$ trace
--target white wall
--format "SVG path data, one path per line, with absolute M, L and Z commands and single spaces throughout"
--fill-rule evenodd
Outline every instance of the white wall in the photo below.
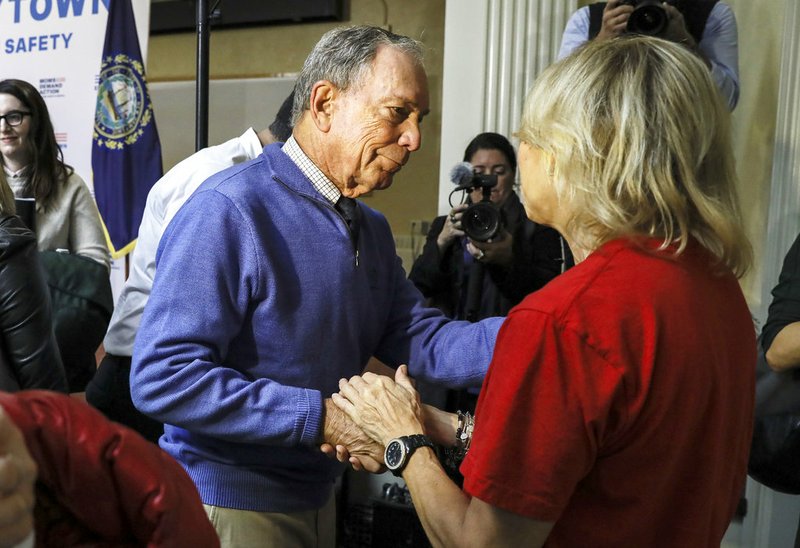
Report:
M 495 131 L 512 139 L 517 127 L 525 95 L 535 77 L 556 58 L 564 27 L 569 16 L 577 7 L 577 0 L 448 0 L 446 4 L 439 199 L 437 212 L 444 215 L 449 209 L 448 198 L 453 187 L 449 177 L 452 167 L 462 160 L 464 149 L 471 139 L 480 132 Z
M 240 135 L 250 126 L 257 131 L 266 128 L 273 121 L 277 111 L 294 86 L 294 77 L 212 80 L 209 84 L 209 145 L 215 145 Z M 178 162 L 195 152 L 195 81 L 190 81 L 149 83 L 149 87 L 162 148 L 163 166 L 165 172 Z

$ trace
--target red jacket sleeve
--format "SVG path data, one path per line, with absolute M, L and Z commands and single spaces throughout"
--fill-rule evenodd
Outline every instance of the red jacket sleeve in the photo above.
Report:
M 13 394 L 0 393 L 0 405 L 22 431 L 28 447 L 39 469 L 37 493 L 47 492 L 49 508 L 43 511 L 38 497 L 35 519 L 37 545 L 46 545 L 58 533 L 58 545 L 101 543 L 115 545 L 132 544 L 151 547 L 219 547 L 219 541 L 206 515 L 194 484 L 179 464 L 160 449 L 132 430 L 110 421 L 97 411 L 80 400 L 58 393 L 42 391 L 25 391 Z

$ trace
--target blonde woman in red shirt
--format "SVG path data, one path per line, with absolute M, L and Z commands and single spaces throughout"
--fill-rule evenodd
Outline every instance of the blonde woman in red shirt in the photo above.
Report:
M 427 534 L 436 546 L 719 546 L 743 489 L 751 434 L 756 350 L 753 324 L 737 280 L 750 266 L 752 252 L 741 224 L 727 110 L 702 62 L 683 46 L 651 37 L 629 37 L 589 44 L 544 71 L 528 95 L 518 136 L 523 202 L 531 220 L 554 227 L 567 238 L 578 264 L 512 309 L 498 335 L 494 356 L 479 397 L 472 434 L 469 420 L 423 410 L 402 366 L 395 380 L 368 374 L 341 382 L 336 402 L 374 439 L 385 446 L 385 464 L 403 476 Z M 460 468 L 464 478 L 463 492 L 447 478 L 428 442 L 453 445 L 459 425 L 458 444 L 470 448 Z

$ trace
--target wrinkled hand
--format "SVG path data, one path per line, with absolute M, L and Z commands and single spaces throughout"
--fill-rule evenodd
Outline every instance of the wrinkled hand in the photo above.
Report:
M 631 14 L 634 10 L 633 6 L 626 4 L 620 5 L 620 0 L 609 0 L 604 8 L 603 13 L 601 29 L 595 39 L 602 40 L 617 37 L 625 32 Z
M 460 204 L 453 207 L 445 219 L 444 225 L 437 239 L 437 245 L 442 252 L 454 241 L 459 238 L 464 236 L 464 232 L 461 225 L 461 220 L 464 210 L 468 208 L 468 204 Z
M 33 531 L 34 484 L 37 472 L 36 466 L 27 449 L 22 434 L 6 414 L 0 408 L 0 548 L 13 547 L 25 540 Z
M 403 365 L 397 369 L 394 381 L 386 377 L 367 373 L 363 376 L 354 376 L 350 380 L 342 379 L 339 383 L 340 392 L 332 396 L 333 402 L 339 407 L 372 439 L 384 446 L 390 440 L 398 436 L 424 433 L 421 405 L 418 394 L 412 385 L 407 373 L 407 366 Z
M 385 472 L 386 468 L 383 462 L 383 454 L 370 456 L 352 456 L 345 445 L 337 445 L 335 446 L 325 443 L 320 446 L 320 450 L 330 458 L 335 458 L 340 462 L 345 463 L 349 463 L 354 471 L 365 471 L 370 473 L 377 474 Z
M 324 442 L 320 447 L 322 452 L 332 457 L 336 457 L 341 462 L 350 462 L 354 469 L 359 470 L 363 469 L 375 473 L 381 472 L 383 468 L 383 447 L 374 441 L 328 398 L 324 402 L 325 407 Z
M 502 266 L 510 266 L 513 261 L 513 235 L 504 229 L 496 237 L 485 242 L 478 242 L 469 240 L 466 247 L 468 251 L 476 260 L 486 264 L 494 264 Z

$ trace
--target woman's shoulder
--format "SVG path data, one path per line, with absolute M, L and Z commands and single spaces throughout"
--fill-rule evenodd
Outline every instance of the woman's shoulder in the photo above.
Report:
M 78 203 L 88 199 L 93 200 L 91 189 L 81 176 L 73 172 L 56 188 L 56 193 L 51 204 L 47 209 L 47 213 L 58 216 L 57 211 L 61 211 L 61 215 L 70 210 Z
M 71 193 L 80 192 L 84 191 L 91 194 L 91 189 L 89 185 L 80 175 L 73 171 L 66 179 L 62 186 L 66 191 Z

